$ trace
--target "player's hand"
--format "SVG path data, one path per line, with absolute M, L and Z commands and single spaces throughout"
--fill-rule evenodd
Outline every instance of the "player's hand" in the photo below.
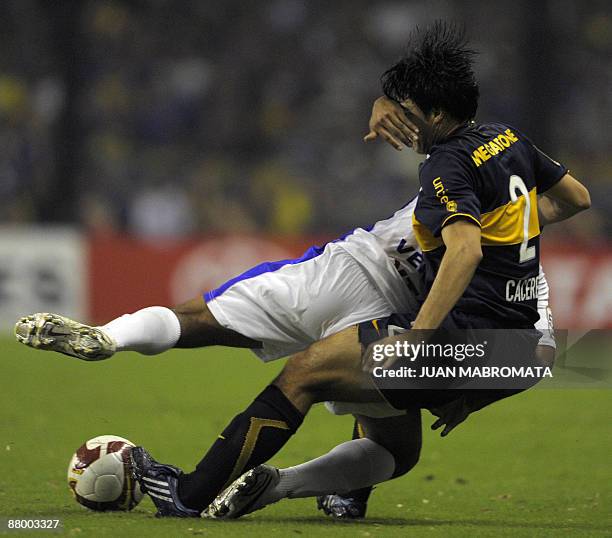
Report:
M 444 426 L 440 436 L 444 437 L 447 436 L 455 427 L 465 421 L 470 414 L 471 410 L 464 395 L 459 398 L 451 402 L 432 409 L 431 412 L 439 418 L 432 424 L 431 429 L 436 430 Z
M 373 141 L 379 137 L 379 136 L 397 150 L 401 152 L 404 144 L 410 147 L 416 145 L 418 137 L 419 131 L 418 127 L 407 118 L 401 106 L 394 101 L 383 96 L 379 98 L 374 102 L 369 123 L 369 132 L 364 138 L 365 142 Z

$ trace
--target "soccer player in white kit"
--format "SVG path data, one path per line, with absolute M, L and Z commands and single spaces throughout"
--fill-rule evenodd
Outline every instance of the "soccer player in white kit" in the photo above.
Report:
M 358 228 L 346 235 L 321 247 L 313 246 L 299 258 L 261 264 L 230 280 L 221 286 L 174 309 L 158 306 L 152 306 L 118 318 L 101 327 L 90 327 L 55 314 L 36 314 L 22 318 L 15 327 L 18 341 L 36 348 L 56 351 L 86 360 L 100 360 L 108 358 L 116 352 L 129 350 L 151 355 L 176 347 L 201 347 L 211 345 L 249 347 L 265 362 L 293 354 L 306 348 L 312 343 L 352 325 L 377 317 L 387 316 L 416 303 L 421 281 L 419 270 L 422 258 L 412 231 L 412 217 L 417 197 L 389 217 L 365 228 Z M 549 330 L 548 287 L 542 271 L 539 290 L 540 330 Z M 546 343 L 555 346 L 548 335 Z

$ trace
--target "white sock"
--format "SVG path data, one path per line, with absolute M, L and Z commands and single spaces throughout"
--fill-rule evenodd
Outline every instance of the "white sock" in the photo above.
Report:
M 320 457 L 297 466 L 279 470 L 280 480 L 278 484 L 266 494 L 262 504 L 270 504 L 286 497 L 291 498 L 308 497 L 336 493 L 340 494 L 386 481 L 391 478 L 395 469 L 395 461 L 393 455 L 386 449 L 368 438 L 363 438 L 346 442 L 335 447 L 328 453 Z
M 135 351 L 148 355 L 158 354 L 175 346 L 181 334 L 180 323 L 175 313 L 166 307 L 153 306 L 142 309 L 132 314 L 126 314 L 113 320 L 100 328 L 115 340 L 117 347 L 117 351 Z

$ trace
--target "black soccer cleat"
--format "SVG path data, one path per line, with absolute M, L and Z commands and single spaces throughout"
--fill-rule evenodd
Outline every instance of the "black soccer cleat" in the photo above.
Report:
M 143 447 L 134 447 L 130 454 L 133 478 L 140 484 L 141 491 L 149 495 L 157 509 L 156 517 L 200 518 L 200 512 L 196 510 L 185 507 L 178 497 L 178 478 L 183 472 L 175 466 L 157 463 Z
M 335 519 L 361 519 L 365 517 L 368 502 L 358 501 L 353 498 L 346 498 L 340 495 L 334 494 L 317 497 L 317 509 L 322 510 L 327 515 Z

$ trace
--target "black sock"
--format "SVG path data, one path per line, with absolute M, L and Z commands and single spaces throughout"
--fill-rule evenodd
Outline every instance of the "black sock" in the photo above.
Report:
M 371 493 L 373 489 L 372 485 L 364 488 L 357 489 L 341 495 L 342 497 L 347 498 L 352 498 L 360 502 L 367 502 Z M 357 419 L 354 423 L 352 439 L 359 439 L 365 437 L 362 430 Z
M 253 402 L 246 410 L 235 417 L 218 438 L 192 473 L 184 474 L 179 477 L 178 495 L 186 507 L 203 511 L 220 492 L 243 473 L 268 460 L 276 454 L 301 425 L 304 417 L 285 396 L 279 388 L 270 384 Z

